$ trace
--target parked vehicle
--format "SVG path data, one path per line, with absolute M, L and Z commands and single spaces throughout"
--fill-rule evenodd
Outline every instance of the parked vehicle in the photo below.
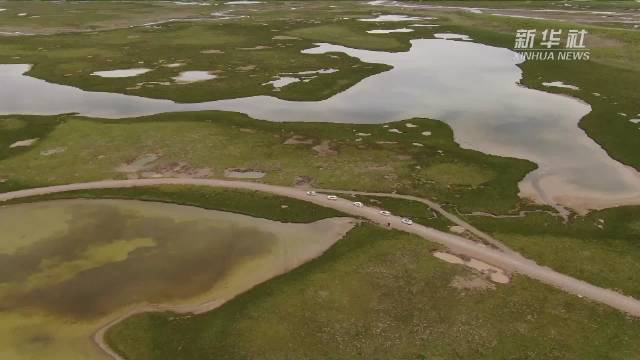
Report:
M 379 213 L 384 216 L 390 216 L 391 214 L 390 212 L 385 210 L 381 210 Z
M 362 202 L 355 202 L 352 204 L 356 207 L 360 208 L 364 206 Z
M 334 201 L 338 199 L 338 197 L 334 195 L 328 195 L 327 198 L 328 200 L 332 200 Z

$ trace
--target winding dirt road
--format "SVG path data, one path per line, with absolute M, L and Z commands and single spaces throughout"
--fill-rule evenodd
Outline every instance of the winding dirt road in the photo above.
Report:
M 160 179 L 110 180 L 62 185 L 22 190 L 0 194 L 0 202 L 19 198 L 78 190 L 138 187 L 160 185 L 194 185 L 258 191 L 294 198 L 337 210 L 350 215 L 367 219 L 371 222 L 417 235 L 425 239 L 439 243 L 449 248 L 452 252 L 465 255 L 512 272 L 516 272 L 576 295 L 610 306 L 634 316 L 640 317 L 640 301 L 611 290 L 595 286 L 583 281 L 557 272 L 547 267 L 541 266 L 512 251 L 504 251 L 483 245 L 462 237 L 417 224 L 407 225 L 401 222 L 401 216 L 383 216 L 378 209 L 367 207 L 356 208 L 351 201 L 344 199 L 330 200 L 324 195 L 309 196 L 304 189 L 251 182 L 210 179 L 166 178 Z M 461 219 L 445 211 L 437 204 L 429 200 L 403 195 L 357 192 L 345 192 L 355 194 L 398 197 L 422 202 L 435 209 L 454 222 L 475 233 L 480 233 L 489 236 L 472 227 Z M 334 190 L 324 190 L 328 192 L 341 192 Z
M 339 194 L 358 195 L 395 198 L 419 202 L 426 205 L 446 218 L 453 223 L 463 227 L 471 233 L 484 241 L 505 252 L 515 255 L 520 255 L 518 253 L 508 247 L 498 240 L 483 232 L 459 217 L 444 210 L 441 205 L 431 200 L 410 195 L 405 195 L 393 193 L 381 193 L 343 190 L 321 189 L 316 189 L 317 191 L 321 191 Z

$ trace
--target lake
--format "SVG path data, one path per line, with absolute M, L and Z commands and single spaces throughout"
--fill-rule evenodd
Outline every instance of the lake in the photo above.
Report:
M 0 335 L 0 357 L 4 359 L 101 359 L 106 357 L 91 343 L 91 334 L 115 318 L 141 310 L 206 311 L 274 276 L 284 273 L 321 254 L 343 236 L 354 225 L 349 218 L 326 219 L 307 224 L 290 224 L 236 214 L 171 204 L 125 200 L 78 200 L 49 201 L 0 207 Z
M 578 127 L 579 120 L 591 110 L 589 105 L 575 98 L 526 88 L 518 84 L 523 74 L 518 65 L 519 61 L 511 50 L 465 41 L 438 39 L 411 40 L 412 47 L 409 51 L 395 53 L 354 49 L 330 44 L 320 44 L 304 51 L 310 55 L 331 52 L 342 52 L 368 62 L 390 64 L 394 69 L 367 78 L 343 92 L 323 101 L 287 101 L 268 96 L 261 96 L 187 104 L 128 95 L 85 91 L 68 86 L 53 84 L 23 75 L 30 65 L 0 65 L 0 82 L 6 85 L 0 88 L 0 114 L 53 114 L 73 112 L 89 116 L 116 118 L 175 111 L 222 110 L 243 112 L 255 118 L 273 121 L 308 121 L 358 123 L 381 123 L 415 117 L 426 117 L 444 121 L 453 128 L 456 140 L 461 146 L 491 154 L 528 159 L 538 164 L 539 168 L 531 173 L 520 183 L 521 195 L 543 203 L 572 207 L 579 210 L 640 203 L 640 176 L 637 171 L 612 159 Z

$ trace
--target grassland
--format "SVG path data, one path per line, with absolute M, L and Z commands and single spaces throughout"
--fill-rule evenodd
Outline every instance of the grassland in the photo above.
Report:
M 181 102 L 194 102 L 268 94 L 288 100 L 321 100 L 345 89 L 364 78 L 387 69 L 386 65 L 366 64 L 343 54 L 333 58 L 328 55 L 304 55 L 299 52 L 314 45 L 301 39 L 277 40 L 277 32 L 270 31 L 260 24 L 248 23 L 170 23 L 161 26 L 137 28 L 90 33 L 5 38 L 0 53 L 0 62 L 35 64 L 28 74 L 48 81 L 75 86 L 86 90 L 116 92 L 155 98 L 169 99 Z M 325 74 L 280 90 L 267 83 L 282 74 L 329 69 L 339 70 L 331 74 Z M 142 67 L 154 70 L 142 75 L 122 78 L 102 78 L 91 73 L 99 71 Z M 172 79 L 184 71 L 207 71 L 217 76 L 213 80 L 188 83 L 180 83 Z M 172 47 L 166 47 L 166 38 L 171 38 Z
M 478 279 L 477 275 L 457 266 L 441 262 L 429 255 L 434 247 L 420 239 L 362 224 L 323 256 L 294 271 L 253 289 L 214 311 L 196 316 L 180 316 L 170 313 L 154 313 L 135 316 L 118 325 L 107 334 L 109 343 L 128 359 L 355 359 L 565 359 L 632 359 L 640 350 L 640 344 L 633 334 L 638 332 L 639 322 L 616 312 L 565 294 L 524 278 L 516 277 L 511 284 L 486 288 L 457 288 L 451 285 L 460 279 Z
M 405 51 L 411 38 L 431 38 L 435 31 L 469 34 L 477 42 L 511 49 L 516 28 L 586 28 L 593 58 L 588 62 L 527 62 L 522 65 L 524 86 L 575 96 L 588 102 L 594 109 L 579 125 L 615 158 L 640 170 L 638 126 L 628 120 L 640 112 L 637 85 L 640 75 L 639 32 L 611 27 L 444 11 L 378 7 L 352 3 L 307 2 L 296 12 L 286 2 L 230 11 L 228 20 L 172 22 L 147 26 L 125 27 L 177 17 L 209 17 L 213 6 L 115 2 L 71 4 L 0 2 L 0 29 L 56 34 L 52 36 L 2 37 L 0 63 L 35 63 L 28 75 L 89 90 L 108 91 L 188 102 L 267 94 L 292 101 L 325 99 L 388 67 L 362 63 L 343 54 L 303 55 L 299 52 L 319 41 L 372 50 Z M 477 280 L 478 275 L 429 257 L 434 246 L 419 239 L 363 225 L 321 258 L 296 271 L 253 290 L 216 311 L 193 317 L 159 313 L 136 316 L 108 333 L 113 348 L 132 359 L 283 358 L 534 359 L 633 359 L 640 351 L 638 321 L 518 276 L 508 285 L 484 290 L 451 286 L 460 278 Z M 508 213 L 524 206 L 517 197 L 517 182 L 536 166 L 530 162 L 497 157 L 462 149 L 454 142 L 450 128 L 437 120 L 415 119 L 388 124 L 389 128 L 401 128 L 404 134 L 391 133 L 382 125 L 266 123 L 233 113 L 201 112 L 116 120 L 93 119 L 71 116 L 0 116 L 0 191 L 99 179 L 165 176 L 224 177 L 226 169 L 259 170 L 267 174 L 259 180 L 276 184 L 404 193 L 424 196 L 466 212 L 479 211 Z M 638 278 L 638 207 L 603 210 L 565 224 L 544 212 L 520 218 L 466 217 L 469 221 L 536 261 L 573 276 L 639 297 Z M 186 204 L 293 222 L 304 222 L 336 213 L 304 203 L 255 193 L 193 188 L 164 187 L 66 193 L 44 198 L 130 198 Z M 439 17 L 422 23 L 436 23 L 440 28 L 415 28 L 413 33 L 370 35 L 365 30 L 403 27 L 395 23 L 364 23 L 354 18 L 371 17 L 373 12 Z M 382 198 L 357 197 L 366 202 L 445 230 L 449 224 L 431 216 L 422 204 Z M 288 86 L 279 91 L 263 84 L 282 74 L 331 68 L 339 71 Z M 150 245 L 141 239 L 98 250 L 107 258 L 81 253 L 91 260 L 113 261 L 129 251 Z M 52 339 L 37 331 L 43 326 L 20 317 L 4 318 L 2 324 L 23 324 L 31 346 L 41 346 Z M 89 75 L 94 71 L 147 66 L 155 70 L 135 78 L 107 79 Z M 185 70 L 215 71 L 217 80 L 179 85 L 170 78 Z M 545 81 L 560 81 L 580 87 L 578 91 L 541 86 Z M 510 3 L 473 3 L 495 7 L 538 6 L 543 2 Z M 9 148 L 15 141 L 39 138 L 32 147 Z M 95 325 L 69 330 L 75 337 L 95 329 Z M 583 2 L 584 6 L 606 11 L 605 2 Z M 71 33 L 81 27 L 108 31 Z M 81 360 L 89 356 L 77 351 L 72 355 Z M 544 2 L 544 6 L 557 7 L 563 4 Z M 630 5 L 616 2 L 614 9 Z
M 210 15 L 203 21 L 170 22 L 154 25 L 94 32 L 52 34 L 46 36 L 4 37 L 0 55 L 0 63 L 25 63 L 34 64 L 28 75 L 52 82 L 74 86 L 86 90 L 114 92 L 186 102 L 194 102 L 261 95 L 269 95 L 288 100 L 322 100 L 346 89 L 364 78 L 388 69 L 388 65 L 364 63 L 343 54 L 323 54 L 311 55 L 301 54 L 302 50 L 313 47 L 313 42 L 324 41 L 366 48 L 386 50 L 406 50 L 410 47 L 408 34 L 393 34 L 386 36 L 367 34 L 366 30 L 378 27 L 374 24 L 352 20 L 343 25 L 329 13 L 325 13 L 327 25 L 315 25 L 318 20 L 307 19 L 311 12 L 303 12 L 306 16 L 286 18 L 264 11 L 268 14 L 251 15 L 251 21 L 242 16 L 220 19 Z M 336 72 L 307 76 L 304 81 L 279 89 L 267 83 L 281 76 L 321 70 L 335 68 Z M 153 70 L 140 76 L 121 78 L 102 78 L 91 73 L 99 71 L 142 67 Z M 214 80 L 187 83 L 177 82 L 172 78 L 184 71 L 208 71 L 217 76 Z M 430 29 L 416 28 L 416 34 L 431 35 Z M 171 38 L 171 46 L 166 46 L 166 38 Z
M 1 146 L 6 149 L 15 141 L 36 137 L 42 138 L 29 148 L 19 147 L 6 150 L 4 159 L 0 159 L 0 178 L 8 179 L 0 185 L 3 190 L 104 179 L 167 176 L 212 177 L 224 178 L 228 169 L 260 170 L 266 174 L 260 181 L 284 185 L 302 185 L 338 189 L 383 192 L 399 192 L 425 196 L 441 202 L 451 202 L 465 209 L 504 212 L 510 211 L 519 204 L 517 182 L 535 166 L 526 161 L 487 155 L 479 152 L 460 148 L 454 141 L 451 129 L 442 122 L 426 119 L 415 119 L 383 125 L 368 125 L 305 123 L 272 123 L 254 120 L 240 114 L 223 112 L 195 112 L 154 115 L 148 117 L 114 120 L 91 119 L 73 116 L 12 116 L 0 118 L 0 123 L 25 123 L 26 127 L 6 133 Z M 395 127 L 403 129 L 401 134 L 388 131 Z M 432 170 L 434 165 L 438 171 L 437 177 Z M 406 127 L 409 122 L 417 127 Z M 153 156 L 148 163 L 143 159 Z M 422 135 L 427 130 L 431 135 Z
M 558 271 L 600 286 L 614 289 L 637 298 L 640 296 L 640 244 L 638 240 L 640 236 L 640 207 L 622 207 L 592 212 L 588 216 L 575 218 L 564 224 L 559 218 L 546 213 L 532 213 L 520 218 L 494 218 L 482 216 L 467 216 L 467 221 L 484 230 L 515 250 L 535 260 L 540 264 L 547 265 Z
M 207 15 L 212 11 L 203 7 L 189 6 L 181 6 L 168 2 L 125 2 L 97 1 L 83 1 L 71 3 L 39 2 L 23 2 L 1 1 L 0 5 L 4 10 L 0 16 L 1 20 L 0 31 L 12 33 L 19 32 L 30 34 L 49 34 L 61 32 L 86 31 L 94 31 L 133 26 L 176 18 L 182 18 L 199 17 Z M 21 16 L 17 14 L 26 14 Z
M 522 64 L 524 85 L 578 97 L 588 102 L 594 109 L 579 124 L 615 158 L 636 168 L 640 167 L 638 125 L 627 120 L 639 113 L 637 89 L 640 67 L 637 31 L 575 23 L 501 17 L 435 9 L 428 10 L 317 2 L 283 13 L 284 3 L 245 8 L 219 8 L 234 16 L 250 15 L 251 22 L 237 18 L 220 21 L 172 23 L 83 34 L 7 38 L 2 62 L 34 61 L 33 75 L 76 86 L 160 97 L 178 96 L 187 101 L 204 98 L 261 94 L 254 86 L 284 71 L 313 70 L 332 66 L 341 70 L 318 78 L 271 95 L 301 99 L 326 97 L 383 68 L 367 68 L 352 78 L 344 80 L 344 70 L 350 66 L 369 67 L 349 57 L 303 56 L 298 52 L 319 40 L 363 48 L 404 51 L 410 38 L 431 37 L 434 30 L 416 28 L 414 33 L 371 35 L 364 31 L 371 28 L 396 28 L 399 24 L 358 22 L 355 17 L 371 17 L 373 13 L 402 13 L 414 16 L 435 16 L 439 19 L 417 22 L 439 24 L 438 32 L 452 31 L 468 34 L 481 43 L 512 48 L 516 28 L 587 29 L 592 56 L 589 62 L 527 62 Z M 51 117 L 3 117 L 0 121 L 0 160 L 0 189 L 7 190 L 60 183 L 100 179 L 165 175 L 192 176 L 202 170 L 210 176 L 223 177 L 226 169 L 236 168 L 266 171 L 263 181 L 286 185 L 303 184 L 332 188 L 411 193 L 455 205 L 462 213 L 477 210 L 505 213 L 518 207 L 516 184 L 534 165 L 526 162 L 492 157 L 458 148 L 452 141 L 448 127 L 431 120 L 420 120 L 421 128 L 435 130 L 429 138 L 408 131 L 400 137 L 377 125 L 264 124 L 232 113 L 171 114 L 118 121 L 107 121 L 69 116 Z M 131 79 L 119 79 L 112 83 L 86 75 L 95 70 L 102 70 L 114 63 L 119 67 L 157 65 L 157 69 L 147 74 L 149 81 L 169 78 L 180 71 L 234 64 L 235 68 L 221 69 L 238 73 L 227 78 L 238 87 L 208 89 L 211 84 L 191 84 L 174 91 L 176 84 L 128 90 Z M 159 154 L 159 159 L 135 172 L 118 172 L 119 166 L 134 163 L 146 154 Z M 584 8 L 624 10 L 638 5 L 626 3 L 583 2 Z M 494 7 L 514 6 L 556 8 L 562 4 L 550 2 L 490 4 Z M 559 80 L 580 87 L 579 91 L 541 86 L 542 82 Z M 17 140 L 42 138 L 33 148 L 7 148 Z M 38 27 L 56 32 L 56 27 L 44 17 L 31 19 Z M 200 12 L 209 7 L 165 4 L 163 10 L 177 8 Z M 190 57 L 185 67 L 167 68 L 160 65 L 182 60 L 176 54 Z M 169 54 L 163 41 L 170 36 L 181 51 Z M 246 65 L 247 57 L 261 63 L 253 70 L 235 70 Z M 287 145 L 283 144 L 299 135 L 306 143 Z M 301 40 L 275 40 L 275 34 L 296 37 Z M 59 148 L 65 151 L 45 157 L 41 152 Z M 204 48 L 225 51 L 219 54 L 200 54 Z M 295 64 L 281 68 L 284 57 L 293 59 Z M 267 44 L 271 49 L 239 50 Z M 76 75 L 64 77 L 66 70 L 82 71 Z M 371 133 L 357 141 L 356 133 Z M 411 145 L 414 141 L 426 145 L 422 148 Z

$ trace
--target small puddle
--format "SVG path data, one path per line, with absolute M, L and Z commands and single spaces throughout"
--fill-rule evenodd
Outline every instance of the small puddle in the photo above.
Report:
M 223 4 L 230 5 L 244 5 L 259 4 L 264 2 L 262 1 L 253 1 L 245 0 L 241 0 L 239 1 L 234 1 L 226 2 Z
M 171 78 L 179 83 L 189 83 L 210 80 L 216 78 L 216 75 L 211 74 L 207 71 L 183 71 L 178 76 Z
M 565 84 L 561 81 L 556 81 L 552 82 L 543 82 L 542 84 L 543 86 L 552 87 L 566 88 L 574 90 L 579 90 L 579 87 L 573 85 Z
M 405 15 L 379 15 L 378 17 L 372 18 L 358 19 L 359 21 L 368 22 L 389 22 L 410 21 L 416 21 L 424 19 L 432 19 L 430 18 L 412 17 Z
M 107 78 L 115 78 L 132 77 L 136 76 L 141 75 L 150 71 L 152 69 L 144 68 L 134 68 L 130 69 L 121 69 L 115 70 L 101 71 L 93 72 L 91 75 Z
M 186 64 L 184 63 L 172 63 L 168 64 L 163 64 L 162 66 L 170 68 L 174 68 L 183 66 Z
M 337 69 L 332 68 L 328 68 L 326 69 L 314 70 L 304 71 L 293 73 L 284 73 L 282 74 L 297 75 L 303 75 L 322 74 L 329 74 L 334 73 L 340 71 Z
M 454 40 L 461 40 L 470 41 L 472 40 L 469 36 L 461 34 L 447 33 L 437 33 L 433 35 L 435 36 L 434 37 L 439 39 Z
M 301 81 L 299 78 L 294 77 L 282 76 L 283 77 L 278 77 L 278 78 L 262 84 L 263 85 L 272 85 L 274 88 L 279 89 L 287 85 Z
M 382 29 L 368 30 L 367 33 L 374 34 L 380 34 L 397 33 L 401 33 L 412 32 L 415 30 L 411 29 L 405 28 L 402 28 L 398 29 Z

